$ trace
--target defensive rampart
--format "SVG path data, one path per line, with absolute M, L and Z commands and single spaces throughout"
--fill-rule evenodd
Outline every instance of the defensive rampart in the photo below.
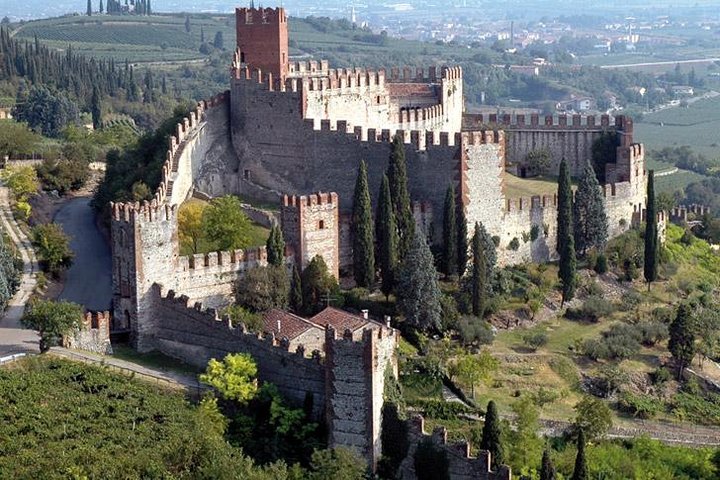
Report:
M 490 452 L 483 450 L 478 451 L 476 457 L 470 456 L 470 444 L 466 442 L 450 444 L 447 440 L 447 429 L 443 427 L 437 427 L 429 436 L 424 429 L 424 420 L 422 416 L 417 415 L 408 420 L 409 430 L 409 440 L 410 446 L 407 457 L 403 461 L 400 467 L 401 478 L 409 480 L 417 479 L 414 463 L 414 457 L 419 443 L 425 441 L 429 442 L 436 448 L 444 452 L 448 462 L 448 471 L 450 480 L 510 480 L 512 476 L 509 466 L 502 465 L 495 471 L 491 470 L 491 463 Z
M 63 337 L 62 342 L 63 347 L 67 348 L 87 351 L 104 355 L 108 355 L 113 353 L 112 346 L 110 340 L 110 327 L 111 319 L 110 312 L 86 312 L 83 317 L 80 330 Z

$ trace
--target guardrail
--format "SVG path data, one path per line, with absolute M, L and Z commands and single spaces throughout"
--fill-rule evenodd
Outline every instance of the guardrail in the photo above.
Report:
M 0 357 L 0 365 L 11 363 L 18 360 L 19 359 L 27 356 L 27 354 L 25 353 L 16 353 L 18 354 L 7 355 L 9 356 Z

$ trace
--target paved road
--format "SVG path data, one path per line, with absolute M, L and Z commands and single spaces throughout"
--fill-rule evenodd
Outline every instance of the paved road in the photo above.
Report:
M 64 230 L 71 238 L 71 248 L 75 254 L 73 264 L 67 273 L 64 289 L 58 298 L 75 302 L 85 306 L 89 310 L 106 310 L 110 308 L 112 292 L 111 288 L 111 275 L 112 269 L 110 249 L 94 222 L 94 213 L 89 205 L 91 197 L 80 197 L 71 200 L 64 204 L 55 216 L 54 220 L 62 226 Z
M 32 246 L 28 238 L 17 226 L 10 209 L 8 188 L 0 185 L 0 223 L 11 239 L 17 245 L 24 264 L 21 284 L 17 293 L 9 302 L 8 307 L 0 316 L 0 357 L 12 354 L 30 351 L 37 352 L 39 348 L 37 333 L 23 328 L 19 321 L 23 313 L 25 304 L 35 287 L 34 273 L 39 270 Z

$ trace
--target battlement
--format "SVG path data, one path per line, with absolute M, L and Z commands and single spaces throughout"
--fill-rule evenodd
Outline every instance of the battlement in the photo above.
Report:
M 484 125 L 499 125 L 514 129 L 574 129 L 601 130 L 611 128 L 624 132 L 632 137 L 632 119 L 621 115 L 615 117 L 612 124 L 610 115 L 590 115 L 584 116 L 579 114 L 569 115 L 547 115 L 541 118 L 540 114 L 532 114 L 528 116 L 521 114 L 512 115 L 508 114 L 464 114 L 463 119 L 463 129 L 470 129 Z
M 450 67 L 444 66 L 439 69 L 435 66 L 431 66 L 427 68 L 419 67 L 413 68 L 408 66 L 404 67 L 391 67 L 387 79 L 391 83 L 439 83 L 439 81 L 444 79 L 449 80 L 462 80 L 462 68 L 459 66 Z
M 67 348 L 87 351 L 103 355 L 112 354 L 113 352 L 110 340 L 111 314 L 107 311 L 100 312 L 90 311 L 86 311 L 82 317 L 80 329 L 62 336 L 62 346 Z
M 283 207 L 294 207 L 301 208 L 307 206 L 311 206 L 329 204 L 338 204 L 338 195 L 334 192 L 327 193 L 320 192 L 310 195 L 299 196 L 291 195 L 293 196 L 283 195 Z
M 228 316 L 220 316 L 215 308 L 207 308 L 200 302 L 192 302 L 187 295 L 178 295 L 174 290 L 170 290 L 165 293 L 161 285 L 153 284 L 153 293 L 159 302 L 160 307 L 170 312 L 177 312 L 183 314 L 182 317 L 205 327 L 209 327 L 217 333 L 238 339 L 245 343 L 249 343 L 253 346 L 262 348 L 298 361 L 321 365 L 321 353 L 315 350 L 310 358 L 305 356 L 305 348 L 299 344 L 295 351 L 291 351 L 289 342 L 278 338 L 272 333 L 266 335 L 252 332 L 242 323 L 233 324 Z
M 310 61 L 298 61 L 289 63 L 288 68 L 288 75 L 293 76 L 303 76 L 328 75 L 330 70 L 329 67 L 329 62 L 326 60 L 316 61 L 312 60 Z
M 688 221 L 689 215 L 693 215 L 697 217 L 703 216 L 706 214 L 710 214 L 710 207 L 704 205 L 694 204 L 689 205 L 682 205 L 672 208 L 668 213 L 669 220 L 674 223 L 685 223 Z
M 227 267 L 227 271 L 237 271 L 246 269 L 259 264 L 267 262 L 267 253 L 265 245 L 252 249 L 214 252 L 178 257 L 178 270 L 184 272 L 191 270 L 200 270 L 209 268 L 225 270 L 223 267 Z
M 408 430 L 408 436 L 413 444 L 401 466 L 402 471 L 409 473 L 414 473 L 413 457 L 415 449 L 420 442 L 428 440 L 438 447 L 443 449 L 447 454 L 449 474 L 449 478 L 469 478 L 487 480 L 508 480 L 512 478 L 510 467 L 505 465 L 500 466 L 495 472 L 491 468 L 490 452 L 486 450 L 479 450 L 476 457 L 471 456 L 471 447 L 469 442 L 449 443 L 448 438 L 448 430 L 442 426 L 436 427 L 431 434 L 425 433 L 424 418 L 420 415 L 415 415 L 407 420 Z
M 270 8 L 249 8 L 243 7 L 241 8 L 236 8 L 236 19 L 237 25 L 248 26 L 248 25 L 267 24 L 274 24 L 287 23 L 287 17 L 283 8 L 278 7 L 274 9 Z
M 506 212 L 510 213 L 521 212 L 528 212 L 532 209 L 537 208 L 557 208 L 557 194 L 551 195 L 537 195 L 530 197 L 519 197 L 511 199 L 506 199 Z
M 359 340 L 354 340 L 353 331 L 349 329 L 345 329 L 342 333 L 342 336 L 333 326 L 329 325 L 325 329 L 325 336 L 326 344 L 332 342 L 343 342 L 347 344 L 353 344 L 359 346 L 368 344 L 374 337 L 379 340 L 386 339 L 399 339 L 398 332 L 393 328 L 386 326 L 381 326 L 375 329 L 369 328 L 365 328 L 362 333 L 362 338 Z
M 109 311 L 95 312 L 97 311 L 88 311 L 84 314 L 82 323 L 84 329 L 89 330 L 93 329 L 105 332 L 109 335 L 111 320 L 111 315 Z
M 120 203 L 111 202 L 110 204 L 112 221 L 120 222 L 135 223 L 138 219 L 142 219 L 146 222 L 166 221 L 174 218 L 177 212 L 177 205 L 159 204 L 155 199 L 150 202 Z

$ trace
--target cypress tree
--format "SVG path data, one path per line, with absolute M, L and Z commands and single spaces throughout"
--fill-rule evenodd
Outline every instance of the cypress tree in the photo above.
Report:
M 492 282 L 494 274 L 494 270 L 497 260 L 497 256 L 496 245 L 485 228 L 482 222 L 478 222 L 476 225 L 479 235 L 480 245 L 484 252 L 485 262 L 485 290 L 487 294 L 490 294 L 492 290 Z
M 540 480 L 556 480 L 556 472 L 553 464 L 550 457 L 549 451 L 546 448 L 543 453 L 540 474 Z
M 405 156 L 405 150 L 402 138 L 395 136 L 392 144 L 390 158 L 387 175 L 390 183 L 391 192 L 391 196 L 396 218 L 399 240 L 398 250 L 400 258 L 404 257 L 411 248 L 413 243 L 415 226 L 407 182 L 407 170 Z
M 368 183 L 366 162 L 361 160 L 357 175 L 354 195 L 352 221 L 353 255 L 353 271 L 356 284 L 360 287 L 370 288 L 374 284 L 375 276 L 375 259 L 371 204 Z
M 467 268 L 468 252 L 468 237 L 467 222 L 464 205 L 463 205 L 461 200 L 458 204 L 457 217 L 457 266 L 458 276 L 460 277 L 464 276 Z
M 589 478 L 586 458 L 585 453 L 585 436 L 582 428 L 579 432 L 577 440 L 577 453 L 574 470 L 571 479 L 574 480 L 586 480 Z
M 99 7 L 99 13 L 103 13 L 104 11 L 104 9 L 103 0 L 100 0 Z
M 480 449 L 489 451 L 491 456 L 491 465 L 493 469 L 497 469 L 504 461 L 504 450 L 501 437 L 501 428 L 500 421 L 495 402 L 491 400 L 487 406 L 481 440 Z
M 482 243 L 480 229 L 480 224 L 476 223 L 472 243 L 473 261 L 471 287 L 472 309 L 473 315 L 480 317 L 484 314 L 487 288 L 486 267 L 486 258 L 485 249 Z
M 166 75 L 163 75 L 162 80 L 161 87 L 161 91 L 163 95 L 166 95 L 167 93 L 167 86 Z
M 190 17 L 188 16 L 186 16 L 185 23 L 185 31 L 188 33 L 190 33 L 191 29 Z
M 386 299 L 392 291 L 394 286 L 398 255 L 398 237 L 395 216 L 392 205 L 388 176 L 383 174 L 379 196 L 376 218 L 377 261 L 382 276 L 381 291 L 386 295 Z
M 87 16 L 91 16 L 92 14 L 92 0 L 87 0 L 87 7 L 86 12 Z
M 608 233 L 608 227 L 602 191 L 596 175 L 589 160 L 585 166 L 575 197 L 573 208 L 574 234 L 576 250 L 580 255 L 584 255 L 588 250 L 595 248 L 599 251 L 603 250 L 607 241 Z
M 151 7 L 151 0 L 147 0 L 146 7 L 146 15 L 151 15 L 152 12 Z
M 93 93 L 91 101 L 91 111 L 93 127 L 95 129 L 99 129 L 101 125 L 102 115 L 102 111 L 100 99 L 100 94 L 99 90 L 96 85 L 93 89 Z
M 201 44 L 204 43 L 205 43 L 204 29 L 201 25 L 201 36 L 200 40 Z
M 442 266 L 442 271 L 447 277 L 457 273 L 457 249 L 458 245 L 457 236 L 458 234 L 456 220 L 457 209 L 455 199 L 455 190 L 452 184 L 447 189 L 444 206 L 443 231 L 443 243 Z
M 690 364 L 696 354 L 695 337 L 695 328 L 692 308 L 690 304 L 684 302 L 679 307 L 675 318 L 671 323 L 669 329 L 669 337 L 668 348 L 675 360 L 678 368 L 678 380 L 682 379 L 682 374 L 685 367 Z
M 572 236 L 572 208 L 573 198 L 571 180 L 569 169 L 565 158 L 562 158 L 559 168 L 558 188 L 557 237 L 557 242 L 556 249 L 559 255 L 563 250 L 563 244 L 567 238 Z
M 267 259 L 269 264 L 275 266 L 281 266 L 284 261 L 285 244 L 282 232 L 280 226 L 274 224 L 271 228 L 269 236 L 266 243 Z
M 657 279 L 658 253 L 658 239 L 657 222 L 656 205 L 654 189 L 654 170 L 648 171 L 646 218 L 646 223 L 644 243 L 644 277 L 648 284 L 648 289 L 650 289 L 650 284 Z
M 297 265 L 293 265 L 291 288 L 290 292 L 289 301 L 290 306 L 291 310 L 297 314 L 301 313 L 303 310 L 303 305 L 302 284 L 300 275 L 298 270 Z
M 574 296 L 576 285 L 576 261 L 574 241 L 572 229 L 572 193 L 569 169 L 564 158 L 560 165 L 560 175 L 558 189 L 557 241 L 559 257 L 559 276 L 562 286 L 562 304 L 572 299 Z

